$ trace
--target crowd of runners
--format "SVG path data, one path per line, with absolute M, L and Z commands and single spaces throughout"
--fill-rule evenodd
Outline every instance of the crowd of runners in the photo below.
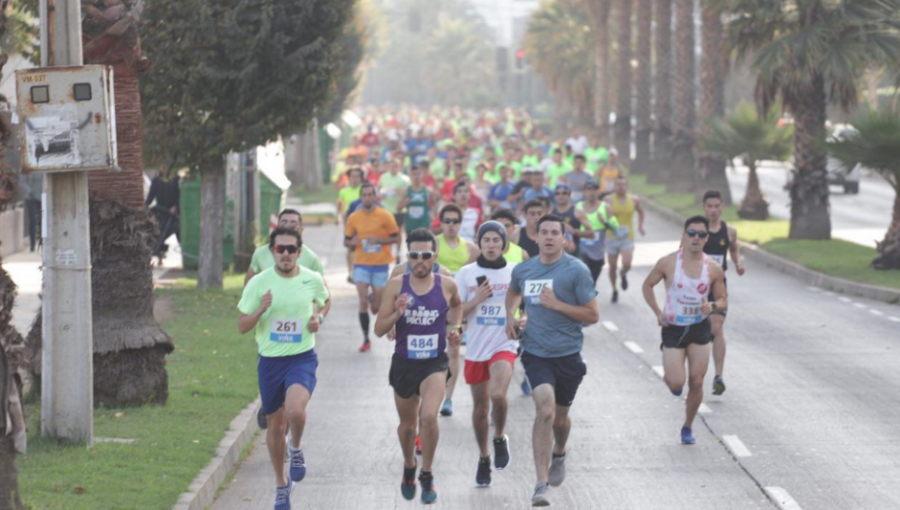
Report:
M 393 339 L 393 357 L 388 375 L 399 419 L 398 439 L 404 462 L 400 486 L 403 497 L 433 504 L 437 498 L 433 465 L 439 438 L 439 416 L 453 415 L 453 395 L 461 373 L 473 399 L 472 421 L 479 458 L 473 474 L 477 487 L 491 486 L 492 472 L 510 466 L 510 438 L 506 433 L 508 391 L 519 360 L 525 374 L 516 385 L 534 400 L 536 413 L 531 441 L 536 477 L 532 505 L 550 505 L 549 487 L 562 485 L 566 475 L 566 447 L 572 423 L 568 415 L 587 370 L 582 356 L 583 328 L 600 321 L 599 300 L 618 303 L 619 293 L 627 291 L 637 235 L 643 236 L 645 215 L 640 200 L 628 191 L 628 169 L 617 163 L 617 153 L 577 130 L 557 141 L 521 113 L 404 108 L 367 110 L 362 129 L 342 153 L 334 175 L 346 250 L 347 282 L 357 288 L 361 354 L 372 350 L 372 335 Z M 315 335 L 327 320 L 331 304 L 319 257 L 303 240 L 301 213 L 288 209 L 280 213 L 278 226 L 254 255 L 239 308 L 239 331 L 255 333 L 259 353 L 260 425 L 264 430 L 276 480 L 275 510 L 289 509 L 292 484 L 303 479 L 307 468 L 301 444 L 307 405 L 316 387 Z M 643 295 L 661 328 L 661 347 L 666 384 L 675 396 L 688 387 L 681 443 L 694 444 L 692 423 L 703 397 L 703 382 L 712 353 L 715 369 L 713 393 L 724 393 L 725 338 L 722 331 L 727 305 L 725 278 L 729 254 L 739 275 L 744 274 L 736 231 L 721 220 L 722 196 L 711 190 L 702 198 L 705 214 L 685 221 L 679 250 L 660 259 L 642 285 Z M 666 289 L 664 306 L 658 305 L 653 288 L 662 280 Z M 607 263 L 610 286 L 598 281 Z

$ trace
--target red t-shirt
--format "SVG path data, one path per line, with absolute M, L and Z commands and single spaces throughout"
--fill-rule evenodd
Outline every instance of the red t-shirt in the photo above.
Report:
M 379 145 L 379 137 L 377 134 L 369 132 L 360 139 L 362 144 L 370 147 Z

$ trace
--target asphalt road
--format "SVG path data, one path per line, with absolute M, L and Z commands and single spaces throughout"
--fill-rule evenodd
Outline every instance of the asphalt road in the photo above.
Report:
M 683 416 L 683 401 L 670 395 L 654 370 L 660 363 L 658 327 L 640 295 L 640 283 L 658 257 L 675 249 L 679 228 L 651 215 L 647 220 L 648 236 L 639 240 L 631 286 L 616 305 L 609 304 L 609 281 L 601 278 L 601 323 L 587 329 L 584 356 L 590 368 L 572 410 L 573 424 L 566 482 L 549 492 L 554 508 L 714 509 L 779 508 L 828 509 L 900 507 L 900 440 L 896 432 L 900 417 L 900 306 L 832 295 L 749 261 L 745 277 L 730 277 L 731 305 L 726 331 L 729 347 L 725 378 L 728 388 L 722 397 L 708 396 L 702 417 L 695 424 L 696 446 L 682 446 L 677 439 Z M 385 509 L 418 507 L 422 503 L 403 501 L 398 488 L 402 464 L 395 431 L 398 422 L 387 377 L 392 344 L 378 340 L 370 354 L 360 354 L 355 295 L 345 279 L 339 233 L 335 227 L 308 227 L 304 237 L 324 257 L 336 304 L 319 340 L 319 384 L 310 405 L 304 443 L 309 475 L 292 491 L 294 509 Z M 436 507 L 459 509 L 529 508 L 534 479 L 530 442 L 533 406 L 514 383 L 509 392 L 512 466 L 494 474 L 494 486 L 483 490 L 473 487 L 477 452 L 470 424 L 471 398 L 462 380 L 454 397 L 455 415 L 440 420 L 442 434 L 434 469 L 439 496 Z M 254 447 L 212 508 L 216 510 L 272 508 L 275 485 L 262 437 L 257 437 Z M 521 366 L 517 366 L 514 382 L 521 380 Z
M 863 176 L 860 183 L 860 193 L 855 195 L 845 194 L 840 186 L 832 186 L 830 198 L 832 227 L 832 235 L 837 238 L 868 246 L 875 247 L 875 241 L 881 241 L 889 227 L 895 192 L 883 179 L 877 176 Z M 759 171 L 760 184 L 763 192 L 770 201 L 769 211 L 771 215 L 786 219 L 790 219 L 789 198 L 788 192 L 782 188 L 786 181 L 786 165 L 773 162 L 764 162 Z M 747 168 L 739 165 L 736 169 L 728 169 L 728 175 L 734 201 L 738 204 L 746 192 Z

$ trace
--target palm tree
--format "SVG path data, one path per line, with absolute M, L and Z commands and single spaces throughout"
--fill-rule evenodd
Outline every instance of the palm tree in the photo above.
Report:
M 631 27 L 632 19 L 632 0 L 617 0 L 616 4 L 617 22 L 616 31 L 617 41 L 615 50 L 618 76 L 617 92 L 616 119 L 614 128 L 615 144 L 618 154 L 619 162 L 626 167 L 630 167 L 631 118 L 632 110 L 632 88 L 631 84 L 632 70 L 632 31 Z
M 672 0 L 654 0 L 656 9 L 655 46 L 656 53 L 655 69 L 654 110 L 653 114 L 655 121 L 652 142 L 652 160 L 648 177 L 648 182 L 658 183 L 665 182 L 668 171 L 668 163 L 671 159 L 672 149 L 671 138 L 672 134 L 671 127 L 672 110 L 671 105 L 672 91 L 671 87 L 672 39 L 671 29 L 672 17 Z
M 691 192 L 694 188 L 694 174 L 695 160 L 693 152 L 694 148 L 694 127 L 696 114 L 695 79 L 695 46 L 693 9 L 693 0 L 676 1 L 675 15 L 676 19 L 675 49 L 676 63 L 674 77 L 674 104 L 672 122 L 674 128 L 671 170 L 667 182 L 667 190 L 671 192 Z
M 769 217 L 768 202 L 761 190 L 757 170 L 757 163 L 762 160 L 787 160 L 791 155 L 793 131 L 792 126 L 778 126 L 779 116 L 778 109 L 772 108 L 764 115 L 760 115 L 753 106 L 747 103 L 741 103 L 729 117 L 723 120 L 717 119 L 708 122 L 700 141 L 701 149 L 730 162 L 737 157 L 741 157 L 749 170 L 745 196 L 738 212 L 740 218 L 754 220 L 764 220 Z
M 758 101 L 765 109 L 779 98 L 795 120 L 796 127 L 794 143 L 795 177 L 790 187 L 791 207 L 790 239 L 829 239 L 831 235 L 825 149 L 817 141 L 824 130 L 829 102 L 848 108 L 857 102 L 857 80 L 870 65 L 897 64 L 900 60 L 900 26 L 897 14 L 900 9 L 900 0 L 858 0 L 839 2 L 827 0 L 722 0 L 727 12 L 731 14 L 728 30 L 729 44 L 741 59 L 753 55 L 753 66 L 758 72 L 756 89 Z
M 525 50 L 532 68 L 546 80 L 551 92 L 572 108 L 572 115 L 580 125 L 592 125 L 594 116 L 594 66 L 583 63 L 594 61 L 595 42 L 589 19 L 589 9 L 581 0 L 551 0 L 541 4 L 531 17 L 524 38 Z
M 641 173 L 647 173 L 650 156 L 651 112 L 652 98 L 651 94 L 652 84 L 652 30 L 653 0 L 637 0 L 637 59 L 638 63 L 636 81 L 637 96 L 636 101 L 635 159 L 632 165 L 632 170 Z
M 700 117 L 704 119 L 720 118 L 725 114 L 724 99 L 725 81 L 729 66 L 727 54 L 723 50 L 723 29 L 719 5 L 713 0 L 702 0 L 702 22 L 701 41 L 702 45 L 701 62 L 701 90 Z M 715 189 L 722 193 L 724 204 L 729 205 L 733 202 L 726 173 L 726 160 L 720 154 L 700 153 L 699 176 L 703 186 L 698 186 L 697 193 L 701 193 L 704 188 Z M 704 126 L 700 125 L 701 137 Z
M 595 38 L 594 67 L 594 76 L 595 80 L 594 95 L 595 106 L 594 115 L 594 124 L 601 139 L 601 143 L 605 145 L 609 144 L 610 88 L 610 58 L 609 15 L 611 7 L 610 0 L 588 0 L 588 5 L 591 16 L 591 28 Z
M 880 109 L 867 108 L 851 119 L 856 132 L 850 132 L 848 136 L 831 141 L 827 145 L 828 152 L 848 170 L 859 164 L 876 172 L 889 183 L 895 192 L 891 223 L 883 240 L 876 245 L 878 256 L 870 263 L 874 269 L 900 269 L 900 110 L 895 104 L 893 107 Z

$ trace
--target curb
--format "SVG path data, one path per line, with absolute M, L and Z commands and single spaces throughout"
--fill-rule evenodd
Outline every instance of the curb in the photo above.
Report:
M 213 503 L 218 490 L 228 475 L 239 462 L 241 453 L 247 444 L 251 442 L 259 430 L 256 420 L 256 413 L 261 401 L 257 398 L 238 415 L 231 423 L 228 431 L 216 450 L 216 455 L 206 467 L 194 479 L 186 492 L 182 494 L 172 510 L 203 510 Z
M 763 263 L 767 266 L 794 277 L 810 285 L 841 293 L 885 302 L 893 304 L 900 302 L 900 290 L 859 283 L 840 278 L 829 276 L 778 256 L 752 243 L 741 243 L 742 255 L 748 259 Z M 651 199 L 638 194 L 643 205 L 648 209 L 670 221 L 681 225 L 686 218 L 674 211 L 655 202 Z

